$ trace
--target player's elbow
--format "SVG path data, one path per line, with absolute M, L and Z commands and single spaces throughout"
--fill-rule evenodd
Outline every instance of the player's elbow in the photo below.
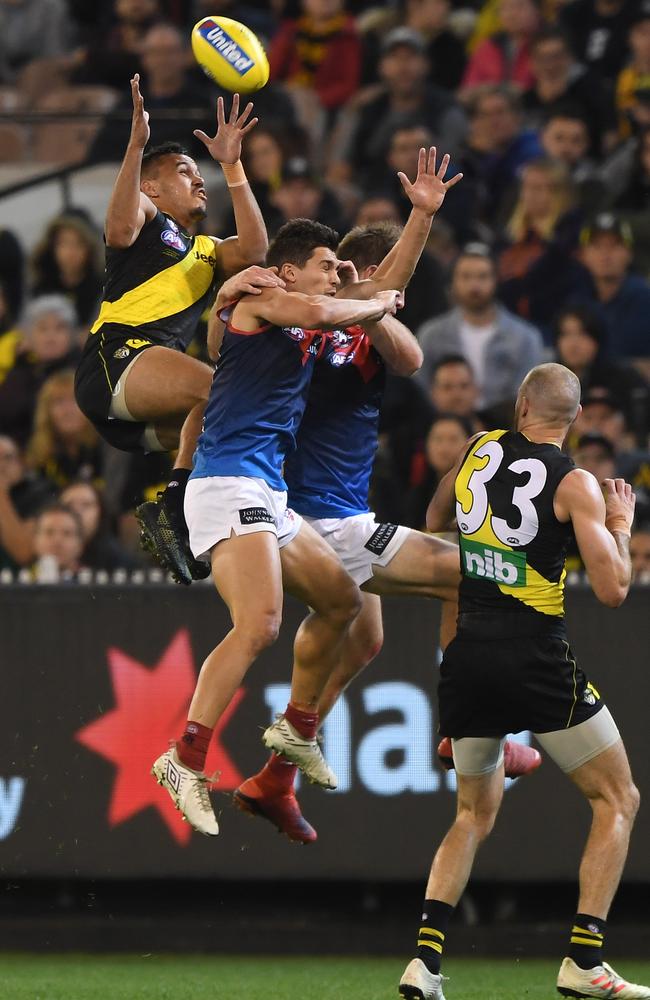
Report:
M 629 586 L 614 582 L 602 587 L 594 588 L 596 596 L 600 603 L 610 608 L 617 608 L 621 606 L 627 597 Z
M 135 235 L 135 228 L 120 224 L 106 224 L 105 231 L 106 246 L 115 249 L 125 249 L 131 246 L 134 241 Z
M 397 364 L 392 366 L 396 374 L 405 377 L 410 377 L 417 373 L 420 369 L 423 363 L 423 354 L 421 349 L 418 344 L 410 345 L 410 346 L 400 357 Z

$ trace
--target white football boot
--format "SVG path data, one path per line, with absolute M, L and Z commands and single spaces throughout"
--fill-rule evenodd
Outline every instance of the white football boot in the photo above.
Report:
M 327 789 L 335 789 L 337 785 L 337 778 L 326 762 L 317 739 L 306 739 L 288 722 L 284 715 L 280 715 L 265 731 L 262 738 L 263 742 L 267 748 L 296 765 L 303 772 L 310 782 L 315 783 Z
M 581 969 L 571 958 L 567 957 L 563 960 L 558 976 L 557 985 L 558 992 L 567 997 L 582 998 L 616 998 L 616 1000 L 650 1000 L 650 988 L 627 982 L 609 965 L 605 962 L 589 970 Z
M 185 819 L 197 832 L 209 836 L 218 836 L 219 829 L 208 792 L 208 779 L 205 775 L 195 772 L 181 763 L 173 746 L 154 762 L 151 772 L 159 784 L 167 790 L 175 805 Z
M 440 974 L 432 974 L 420 958 L 415 958 L 408 965 L 400 981 L 399 988 L 399 996 L 406 1000 L 445 1000 L 441 983 L 447 979 Z

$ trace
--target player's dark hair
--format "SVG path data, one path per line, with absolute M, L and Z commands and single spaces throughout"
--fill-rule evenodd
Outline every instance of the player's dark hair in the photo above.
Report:
M 151 148 L 144 154 L 141 167 L 141 175 L 150 175 L 155 172 L 157 166 L 160 160 L 169 155 L 190 155 L 187 149 L 177 142 L 167 141 Z
M 378 266 L 397 243 L 401 234 L 401 227 L 392 222 L 381 222 L 374 224 L 356 227 L 343 237 L 338 247 L 337 256 L 343 260 L 351 260 L 359 272 L 372 265 Z
M 275 266 L 279 268 L 286 263 L 291 263 L 303 268 L 317 247 L 326 247 L 336 252 L 339 240 L 339 234 L 331 228 L 313 220 L 299 218 L 291 220 L 283 225 L 269 245 L 266 261 L 268 267 Z
M 454 365 L 462 365 L 468 369 L 473 375 L 473 371 L 469 362 L 463 355 L 450 353 L 442 356 L 438 360 L 433 366 L 431 373 L 431 381 L 441 369 L 447 366 Z

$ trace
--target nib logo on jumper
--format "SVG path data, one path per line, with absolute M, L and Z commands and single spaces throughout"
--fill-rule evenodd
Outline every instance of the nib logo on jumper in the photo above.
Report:
M 181 818 L 167 792 L 158 786 L 149 773 L 152 763 L 182 731 L 196 680 L 196 674 L 188 632 L 183 628 L 176 633 L 154 667 L 144 665 L 119 649 L 109 648 L 107 655 L 116 706 L 77 732 L 75 738 L 87 748 L 110 761 L 116 769 L 107 817 L 111 828 L 126 821 L 149 807 L 156 809 L 178 843 L 185 846 L 191 837 L 191 828 Z M 219 790 L 233 790 L 244 780 L 219 740 L 245 693 L 240 688 L 216 728 L 206 763 L 206 773 L 220 772 Z

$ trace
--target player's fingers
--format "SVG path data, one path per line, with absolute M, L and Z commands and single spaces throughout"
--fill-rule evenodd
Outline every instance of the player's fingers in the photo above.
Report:
M 404 173 L 400 171 L 397 175 L 406 193 L 408 193 L 412 186 L 408 178 Z
M 223 97 L 219 96 L 217 100 L 217 123 L 218 127 L 222 126 L 225 122 L 225 113 Z
M 251 131 L 258 123 L 259 119 L 255 117 L 244 127 L 241 130 L 242 135 L 244 135 Z
M 236 123 L 239 127 L 243 127 L 247 119 L 251 113 L 254 107 L 253 102 L 249 102 L 246 106 L 244 110 L 239 117 Z
M 614 480 L 609 478 L 603 479 L 602 485 L 608 494 L 613 494 L 615 491 L 615 487 Z
M 436 171 L 436 167 L 437 149 L 435 146 L 430 147 L 428 157 L 427 172 L 432 175 L 435 175 Z
M 234 93 L 233 98 L 229 120 L 229 124 L 235 124 L 239 115 L 239 93 Z
M 427 155 L 425 147 L 421 147 L 418 154 L 417 173 L 418 176 L 426 172 L 427 166 Z
M 444 183 L 445 191 L 452 187 L 460 181 L 463 177 L 463 172 L 457 174 L 452 178 Z
M 207 134 L 200 130 L 194 130 L 193 135 L 201 141 L 204 145 L 208 146 L 210 142 L 210 138 Z
M 449 154 L 445 154 L 442 159 L 440 167 L 437 173 L 439 179 L 443 180 L 448 167 L 449 166 L 450 158 Z

